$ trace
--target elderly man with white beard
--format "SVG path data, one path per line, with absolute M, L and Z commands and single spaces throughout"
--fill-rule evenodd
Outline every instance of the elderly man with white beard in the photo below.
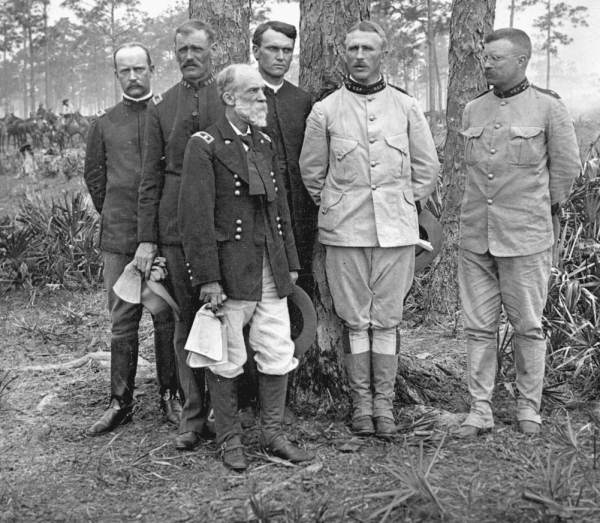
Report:
M 250 324 L 249 341 L 258 371 L 261 429 L 260 445 L 266 452 L 293 462 L 309 461 L 313 456 L 289 442 L 282 431 L 282 426 L 288 375 L 296 366 L 286 297 L 291 293 L 298 274 L 299 265 L 283 181 L 269 137 L 257 128 L 266 126 L 267 105 L 263 90 L 264 80 L 252 66 L 234 63 L 217 75 L 217 89 L 225 108 L 225 117 L 206 129 L 193 135 L 186 147 L 179 200 L 178 218 L 185 256 L 192 284 L 199 287 L 200 300 L 209 303 L 213 311 L 219 311 L 227 328 L 227 362 L 208 367 L 207 377 L 215 419 L 217 441 L 225 466 L 237 471 L 246 470 L 247 462 L 241 440 L 241 429 L 237 405 L 237 378 L 242 374 L 246 356 L 243 332 L 244 325 Z

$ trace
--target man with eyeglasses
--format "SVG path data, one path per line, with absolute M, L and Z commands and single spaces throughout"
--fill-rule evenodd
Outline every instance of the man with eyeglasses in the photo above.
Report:
M 472 437 L 491 429 L 494 424 L 491 403 L 497 364 L 496 333 L 502 305 L 514 330 L 516 378 L 518 393 L 516 418 L 521 432 L 529 435 L 539 433 L 541 425 L 540 409 L 544 372 L 546 344 L 542 327 L 542 317 L 552 263 L 553 219 L 568 196 L 573 180 L 580 171 L 580 159 L 573 123 L 565 107 L 556 93 L 536 87 L 527 80 L 526 70 L 531 54 L 531 43 L 527 33 L 517 29 L 498 29 L 486 37 L 484 56 L 485 75 L 492 88 L 467 104 L 463 116 L 463 134 L 465 141 L 466 186 L 461 207 L 458 279 L 467 342 L 468 382 L 471 399 L 470 411 L 460 430 L 461 437 Z
M 192 19 L 179 26 L 175 32 L 175 53 L 183 79 L 161 96 L 155 96 L 148 109 L 144 148 L 142 174 L 138 203 L 138 246 L 135 257 L 138 269 L 148 275 L 155 257 L 159 251 L 167 260 L 170 289 L 181 310 L 181 318 L 175 323 L 175 348 L 181 387 L 185 398 L 178 435 L 175 440 L 177 450 L 192 450 L 199 441 L 205 425 L 204 373 L 200 370 L 194 371 L 187 366 L 184 346 L 197 309 L 198 297 L 193 288 L 193 277 L 184 259 L 177 220 L 177 210 L 180 182 L 185 148 L 190 136 L 217 121 L 225 113 L 215 87 L 212 59 L 216 50 L 215 33 L 211 26 L 201 21 Z

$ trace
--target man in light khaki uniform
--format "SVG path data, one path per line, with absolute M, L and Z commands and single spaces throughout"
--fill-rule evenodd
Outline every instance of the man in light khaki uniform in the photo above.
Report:
M 345 58 L 349 74 L 343 86 L 315 105 L 308 119 L 300 161 L 301 174 L 311 197 L 319 206 L 319 241 L 326 246 L 326 272 L 336 311 L 345 324 L 344 335 L 345 364 L 350 384 L 353 402 L 352 429 L 358 434 L 388 437 L 396 431 L 392 409 L 399 343 L 398 326 L 402 318 L 403 300 L 411 285 L 414 271 L 414 246 L 419 237 L 416 201 L 425 199 L 434 189 L 439 169 L 436 151 L 428 125 L 416 101 L 401 90 L 386 84 L 381 74 L 381 63 L 388 44 L 383 30 L 374 22 L 362 21 L 347 32 Z
M 531 85 L 525 75 L 531 52 L 531 41 L 525 32 L 515 29 L 498 29 L 486 38 L 484 62 L 487 82 L 495 87 L 467 104 L 463 117 L 463 134 L 465 138 L 466 187 L 462 203 L 460 232 L 459 284 L 467 340 L 469 387 L 471 398 L 471 410 L 461 429 L 462 437 L 473 436 L 494 426 L 491 401 L 496 371 L 496 332 L 502 304 L 515 331 L 515 359 L 519 397 L 517 401 L 517 418 L 521 432 L 532 434 L 539 432 L 541 421 L 539 413 L 542 391 L 546 348 L 541 319 L 547 295 L 547 286 L 551 268 L 551 251 L 554 240 L 552 218 L 568 195 L 573 181 L 580 170 L 579 153 L 572 121 L 557 94 Z

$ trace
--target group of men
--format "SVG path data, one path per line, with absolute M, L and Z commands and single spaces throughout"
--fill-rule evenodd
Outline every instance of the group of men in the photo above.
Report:
M 115 73 L 123 90 L 123 100 L 96 120 L 88 138 L 85 177 L 95 207 L 101 214 L 101 244 L 111 320 L 111 405 L 88 430 L 90 436 L 107 432 L 131 418 L 142 305 L 125 302 L 111 288 L 130 262 L 148 279 L 158 254 L 166 259 L 167 285 L 180 311 L 153 315 L 160 402 L 167 420 L 180 428 L 174 444 L 179 451 L 193 449 L 203 438 L 208 411 L 207 383 L 220 453 L 226 466 L 239 471 L 247 469 L 238 408 L 238 384 L 250 353 L 257 367 L 262 446 L 269 453 L 298 463 L 314 456 L 288 440 L 282 429 L 288 373 L 297 367 L 286 299 L 297 283 L 313 296 L 312 255 L 316 229 L 326 252 L 326 273 L 336 312 L 344 322 L 343 349 L 353 406 L 351 428 L 357 435 L 390 438 L 396 431 L 393 409 L 403 303 L 414 277 L 414 247 L 419 239 L 418 212 L 438 182 L 439 162 L 428 124 L 415 99 L 383 79 L 382 62 L 387 49 L 387 37 L 379 25 L 365 20 L 349 28 L 345 42 L 346 78 L 341 86 L 312 105 L 311 96 L 283 79 L 290 67 L 296 36 L 295 27 L 275 20 L 260 25 L 254 33 L 252 49 L 258 65 L 232 64 L 214 76 L 212 63 L 217 35 L 208 24 L 192 19 L 175 30 L 175 53 L 183 79 L 162 95 L 153 95 L 150 84 L 153 68 L 148 49 L 139 43 L 125 43 L 113 53 Z M 492 427 L 491 400 L 496 363 L 492 343 L 501 304 L 505 306 L 517 338 L 518 419 L 524 432 L 538 431 L 544 346 L 541 318 L 553 240 L 551 214 L 565 198 L 579 166 L 573 127 L 560 100 L 528 83 L 524 74 L 532 50 L 526 34 L 512 29 L 495 31 L 486 40 L 485 71 L 494 88 L 466 106 L 464 127 L 467 183 L 461 219 L 460 282 L 469 357 L 469 387 L 473 402 L 460 435 L 473 436 Z M 186 363 L 185 344 L 197 311 L 204 302 L 218 313 L 227 330 L 226 359 L 205 369 L 191 369 Z

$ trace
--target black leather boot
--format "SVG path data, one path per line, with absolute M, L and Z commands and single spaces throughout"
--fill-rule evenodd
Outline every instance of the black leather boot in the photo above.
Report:
M 133 393 L 137 366 L 138 348 L 138 337 L 111 339 L 111 403 L 98 421 L 88 428 L 87 434 L 91 436 L 99 435 L 110 431 L 119 425 L 126 423 L 132 419 Z
M 160 399 L 160 406 L 167 422 L 179 426 L 181 420 L 182 406 L 180 399 L 179 388 L 179 383 L 177 375 L 177 367 L 174 346 L 174 336 L 175 326 L 172 312 L 166 311 L 153 316 L 155 357 L 156 363 L 157 381 L 159 389 Z
M 223 460 L 224 465 L 236 471 L 245 471 L 248 466 L 241 438 L 241 427 L 239 422 L 237 388 L 236 378 L 226 378 L 216 375 L 210 371 L 206 371 L 206 378 L 208 383 L 212 406 L 214 412 L 216 433 L 216 441 Z
M 289 441 L 283 433 L 282 427 L 287 389 L 287 374 L 282 376 L 268 375 L 258 372 L 261 429 L 260 444 L 266 452 L 294 463 L 308 461 L 314 458 L 314 454 L 304 451 Z

